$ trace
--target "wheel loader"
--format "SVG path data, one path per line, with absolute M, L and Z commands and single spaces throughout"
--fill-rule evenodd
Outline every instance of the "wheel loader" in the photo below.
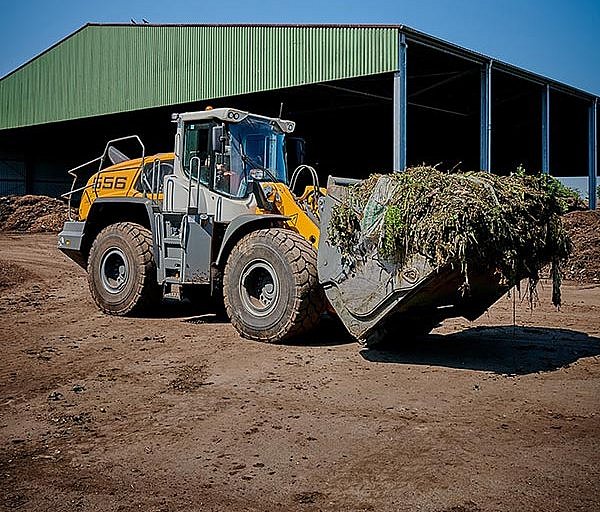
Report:
M 470 294 L 463 293 L 461 272 L 451 267 L 432 268 L 424 257 L 417 256 L 401 267 L 379 259 L 376 248 L 361 257 L 359 264 L 348 265 L 340 251 L 328 240 L 327 228 L 333 207 L 348 196 L 348 188 L 359 180 L 329 176 L 326 188 L 320 187 L 315 170 L 305 164 L 288 173 L 285 140 L 296 129 L 293 121 L 253 114 L 233 108 L 220 108 L 172 115 L 177 127 L 173 152 L 147 156 L 141 139 L 135 135 L 107 142 L 103 155 L 69 171 L 74 182 L 65 199 L 79 198 L 78 216 L 68 220 L 59 236 L 58 248 L 87 270 L 89 286 L 94 301 L 103 312 L 113 315 L 138 314 L 159 304 L 164 294 L 178 292 L 180 297 L 213 304 L 215 308 L 223 307 L 234 327 L 245 338 L 267 342 L 279 342 L 305 334 L 315 327 L 323 313 L 336 314 L 353 336 L 367 344 L 392 336 L 401 337 L 428 331 L 445 318 L 460 316 L 476 319 L 508 289 L 494 272 L 486 268 L 470 274 Z M 140 148 L 141 158 L 131 159 L 118 149 L 117 145 L 134 141 Z M 83 186 L 77 186 L 93 166 L 96 170 Z M 309 185 L 297 190 L 302 178 Z

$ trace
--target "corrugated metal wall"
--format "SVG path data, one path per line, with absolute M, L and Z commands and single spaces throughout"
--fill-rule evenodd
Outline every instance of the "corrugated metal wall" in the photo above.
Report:
M 106 114 L 194 101 L 393 71 L 397 69 L 398 55 L 398 29 L 379 27 L 290 27 L 232 26 L 107 26 L 89 25 L 52 49 L 0 81 L 0 129 Z
M 24 162 L 15 159 L 3 158 L 0 155 L 0 196 L 5 196 L 14 194 L 21 195 L 26 193 L 26 179 L 25 166 Z

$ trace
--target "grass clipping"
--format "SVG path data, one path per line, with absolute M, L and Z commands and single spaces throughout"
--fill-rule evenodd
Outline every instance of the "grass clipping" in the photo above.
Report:
M 540 269 L 549 264 L 553 286 L 552 299 L 554 305 L 560 306 L 561 267 L 571 252 L 571 242 L 562 225 L 561 216 L 566 208 L 563 186 L 549 175 L 528 175 L 521 169 L 511 176 L 500 176 L 484 172 L 446 173 L 432 167 L 421 166 L 409 169 L 405 172 L 385 175 L 376 174 L 350 188 L 348 199 L 334 207 L 328 233 L 331 242 L 339 248 L 346 263 L 354 264 L 368 252 L 367 248 L 375 243 L 380 257 L 401 267 L 417 254 L 423 255 L 434 268 L 450 265 L 459 266 L 464 280 L 463 291 L 469 293 L 469 269 L 484 266 L 500 273 L 508 286 L 519 286 L 520 280 L 527 278 L 530 305 L 534 304 Z

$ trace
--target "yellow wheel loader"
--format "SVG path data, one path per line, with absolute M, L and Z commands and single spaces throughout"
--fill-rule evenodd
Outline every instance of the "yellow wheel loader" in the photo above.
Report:
M 71 170 L 73 185 L 66 198 L 81 196 L 77 218 L 66 221 L 57 247 L 87 270 L 91 294 L 101 311 L 115 315 L 133 314 L 157 305 L 164 294 L 178 289 L 182 297 L 223 304 L 228 318 L 243 337 L 268 342 L 277 342 L 303 334 L 315 327 L 324 311 L 335 312 L 350 332 L 361 341 L 372 342 L 392 333 L 401 336 L 417 332 L 426 332 L 448 316 L 478 317 L 507 290 L 496 274 L 486 269 L 470 276 L 470 294 L 461 293 L 462 277 L 453 267 L 433 269 L 422 256 L 399 268 L 378 258 L 375 248 L 356 265 L 348 266 L 339 250 L 328 241 L 327 227 L 334 204 L 345 199 L 349 187 L 358 180 L 329 177 L 326 188 L 320 188 L 315 170 L 304 164 L 288 175 L 286 156 L 286 136 L 294 131 L 295 122 L 256 115 L 229 107 L 172 115 L 177 127 L 173 152 L 147 156 L 142 142 L 136 135 L 108 142 L 102 156 Z M 142 157 L 131 160 L 116 148 L 125 140 L 139 144 Z M 81 175 L 93 165 L 98 169 L 83 186 L 77 187 Z M 310 184 L 300 192 L 295 189 L 302 173 Z

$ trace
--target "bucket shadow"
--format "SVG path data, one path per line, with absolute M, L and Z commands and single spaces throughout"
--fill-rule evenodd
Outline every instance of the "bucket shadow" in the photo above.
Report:
M 513 375 L 524 375 L 539 372 L 553 371 L 568 366 L 581 358 L 600 355 L 600 338 L 590 336 L 584 333 L 566 329 L 501 326 L 499 327 L 473 327 L 457 333 L 442 335 L 434 334 L 418 338 L 393 346 L 366 348 L 359 352 L 363 358 L 372 362 L 439 366 L 458 369 L 467 369 Z

